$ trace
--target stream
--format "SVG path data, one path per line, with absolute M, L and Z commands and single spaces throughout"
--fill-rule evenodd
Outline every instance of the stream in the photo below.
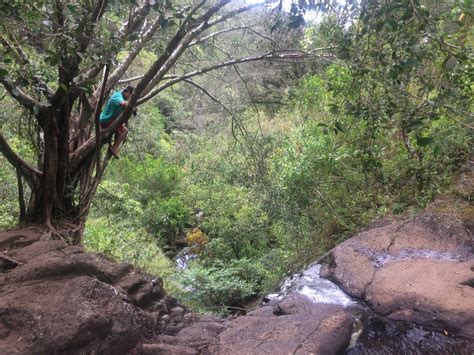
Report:
M 284 280 L 279 290 L 266 296 L 264 302 L 282 299 L 291 293 L 297 293 L 305 296 L 315 303 L 323 303 L 340 305 L 347 309 L 356 319 L 354 330 L 351 339 L 351 343 L 345 353 L 350 355 L 363 354 L 446 354 L 474 354 L 474 340 L 468 338 L 446 334 L 442 331 L 420 326 L 412 323 L 399 322 L 386 319 L 375 314 L 361 301 L 352 298 L 343 292 L 337 285 L 330 281 L 320 277 L 320 265 L 314 262 L 304 271 L 293 275 Z
M 425 327 L 411 323 L 389 320 L 375 314 L 361 301 L 353 298 L 346 294 L 334 283 L 327 279 L 319 277 L 321 265 L 315 262 L 302 272 L 295 273 L 287 278 L 282 282 L 278 291 L 269 294 L 263 299 L 264 303 L 279 300 L 292 293 L 296 293 L 305 296 L 315 303 L 336 304 L 346 308 L 356 319 L 354 329 L 349 347 L 344 353 L 348 355 L 377 355 L 384 354 L 389 355 L 408 354 L 412 355 L 429 354 L 469 355 L 474 354 L 474 340 L 464 337 L 446 334 L 442 330 Z M 189 262 L 199 256 L 190 252 L 189 248 L 185 248 L 175 259 L 177 270 L 184 270 Z M 399 258 L 408 258 L 413 257 L 413 252 L 402 252 Z M 380 255 L 377 262 L 384 263 L 388 261 L 386 256 Z M 451 258 L 451 255 L 443 255 L 439 257 Z

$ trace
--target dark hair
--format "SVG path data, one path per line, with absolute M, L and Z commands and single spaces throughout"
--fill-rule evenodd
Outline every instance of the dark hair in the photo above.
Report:
M 121 91 L 124 92 L 128 92 L 132 93 L 134 89 L 134 87 L 130 85 L 126 87 Z

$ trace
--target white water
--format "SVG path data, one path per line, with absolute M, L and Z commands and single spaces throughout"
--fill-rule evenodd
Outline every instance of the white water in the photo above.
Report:
M 295 293 L 303 295 L 315 303 L 336 304 L 346 307 L 353 306 L 357 304 L 354 300 L 344 293 L 337 285 L 330 281 L 320 277 L 320 272 L 321 264 L 313 263 L 304 271 L 293 275 L 289 277 L 283 282 L 279 291 L 278 292 L 267 295 L 266 299 L 271 300 L 277 300 L 281 299 L 290 293 Z
M 465 258 L 465 254 L 464 250 L 459 250 L 458 252 L 448 251 L 438 251 L 426 248 L 410 249 L 401 249 L 397 254 L 379 253 L 374 254 L 373 259 L 375 266 L 379 268 L 387 263 L 397 261 L 405 261 L 413 259 L 433 259 L 452 262 L 461 261 Z

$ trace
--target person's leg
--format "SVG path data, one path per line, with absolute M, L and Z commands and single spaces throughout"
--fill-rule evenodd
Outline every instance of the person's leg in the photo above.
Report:
M 115 156 L 113 157 L 119 158 L 119 151 L 122 144 L 126 138 L 128 134 L 128 129 L 123 125 L 122 125 L 117 128 L 113 147 L 110 148 L 111 153 Z
M 100 123 L 100 129 L 101 131 L 106 129 L 109 128 L 112 123 L 113 125 L 114 120 L 112 119 L 107 122 L 103 123 Z M 112 137 L 108 137 L 110 138 L 107 141 L 108 145 L 109 143 L 109 149 L 112 143 Z

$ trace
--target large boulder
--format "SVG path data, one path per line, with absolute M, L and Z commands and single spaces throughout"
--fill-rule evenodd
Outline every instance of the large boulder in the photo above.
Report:
M 275 305 L 263 307 L 243 317 L 239 317 L 231 322 L 226 330 L 220 334 L 218 343 L 211 351 L 218 354 L 325 354 L 338 354 L 345 350 L 349 344 L 353 327 L 354 317 L 342 307 L 337 305 L 313 303 L 306 297 L 296 294 L 291 294 Z
M 463 335 L 474 336 L 474 271 L 473 236 L 469 221 L 472 223 L 468 206 L 464 205 L 462 209 L 445 213 L 438 213 L 432 209 L 414 218 L 410 218 L 400 221 L 391 221 L 386 225 L 367 230 L 344 242 L 331 251 L 323 260 L 322 276 L 329 278 L 338 284 L 344 291 L 353 296 L 364 300 L 372 310 L 391 319 L 407 321 L 443 329 Z
M 160 317 L 169 312 L 169 299 L 165 297 L 162 282 L 159 278 L 153 278 L 127 264 L 114 264 L 101 255 L 85 253 L 80 247 L 66 246 L 63 242 L 51 240 L 41 241 L 41 229 L 29 228 L 0 233 L 0 263 L 2 270 L 0 277 L 0 354 L 61 353 L 125 353 L 135 347 L 144 336 L 152 334 L 158 327 Z

